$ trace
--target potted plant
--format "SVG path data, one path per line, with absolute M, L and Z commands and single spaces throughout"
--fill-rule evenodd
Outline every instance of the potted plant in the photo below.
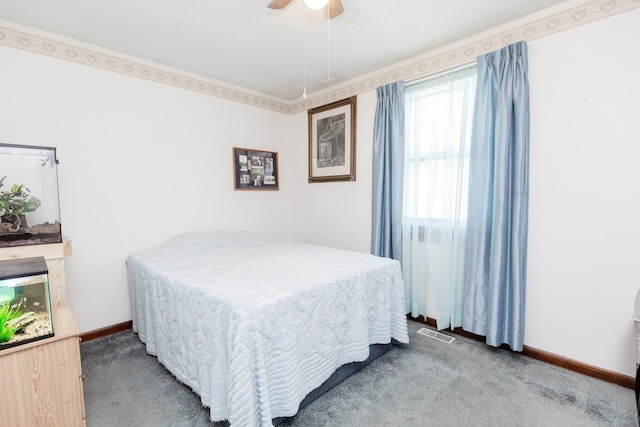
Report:
M 0 212 L 2 212 L 0 228 L 0 231 L 17 231 L 21 228 L 27 228 L 26 218 L 24 214 L 35 211 L 40 206 L 41 202 L 38 198 L 30 195 L 30 190 L 22 184 L 14 184 L 9 191 L 4 191 L 0 192 Z M 6 176 L 0 179 L 0 187 L 2 189 Z

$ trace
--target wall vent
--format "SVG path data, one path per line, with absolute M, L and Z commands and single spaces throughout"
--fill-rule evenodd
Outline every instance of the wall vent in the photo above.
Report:
M 430 329 L 424 328 L 422 328 L 417 331 L 417 333 L 432 338 L 445 343 L 448 344 L 452 343 L 455 339 L 454 337 L 444 334 L 438 332 Z

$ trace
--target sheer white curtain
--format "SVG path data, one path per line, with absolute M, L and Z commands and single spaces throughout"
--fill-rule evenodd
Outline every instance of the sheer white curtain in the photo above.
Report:
M 403 216 L 403 234 L 402 263 L 408 311 L 415 317 L 420 315 L 436 319 L 438 329 L 462 326 L 462 302 L 469 157 L 469 148 L 477 70 L 475 65 L 406 86 L 405 95 L 405 167 Z

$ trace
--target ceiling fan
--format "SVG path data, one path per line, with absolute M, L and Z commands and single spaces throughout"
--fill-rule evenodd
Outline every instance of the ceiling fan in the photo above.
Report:
M 344 12 L 344 9 L 341 0 L 328 0 L 328 5 L 327 9 L 328 17 L 332 19 L 338 16 Z M 267 6 L 272 9 L 281 9 L 287 6 L 293 0 L 272 0 Z M 318 3 L 318 0 L 313 1 L 305 0 L 305 4 L 311 8 L 319 9 L 325 6 L 317 7 L 313 7 L 312 3 Z

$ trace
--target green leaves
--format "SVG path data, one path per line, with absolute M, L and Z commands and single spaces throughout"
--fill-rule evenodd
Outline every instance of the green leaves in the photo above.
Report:
M 30 190 L 22 184 L 14 184 L 9 191 L 4 191 L 0 193 L 0 210 L 3 211 L 3 215 L 12 214 L 21 215 L 25 213 L 32 212 L 39 208 L 41 204 L 40 200 L 34 196 L 30 196 Z M 4 185 L 4 180 L 8 177 L 4 176 L 0 181 L 0 188 Z
M 10 302 L 7 302 L 0 307 L 0 343 L 6 342 L 10 340 L 16 332 L 18 328 L 10 326 L 6 323 L 20 316 L 19 306 L 17 307 L 11 307 Z

